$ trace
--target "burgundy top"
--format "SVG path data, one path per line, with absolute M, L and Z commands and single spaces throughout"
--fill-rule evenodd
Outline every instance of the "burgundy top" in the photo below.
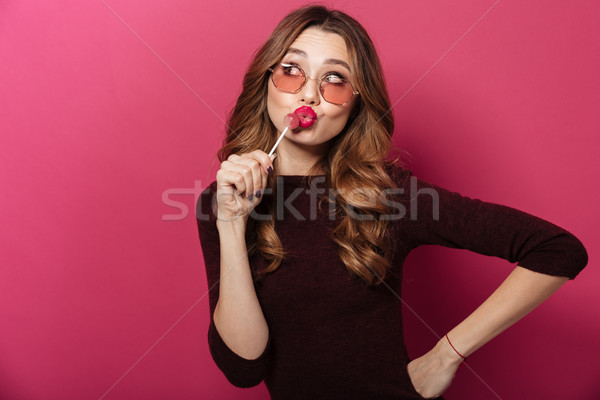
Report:
M 404 343 L 400 299 L 386 286 L 369 287 L 360 279 L 351 275 L 339 258 L 335 242 L 330 239 L 330 233 L 339 221 L 317 212 L 311 219 L 311 205 L 315 199 L 306 180 L 299 176 L 279 176 L 278 183 L 283 190 L 282 213 L 276 217 L 275 229 L 289 255 L 275 272 L 255 284 L 256 292 L 269 328 L 268 344 L 263 354 L 254 360 L 243 359 L 226 346 L 215 327 L 212 316 L 219 296 L 220 253 L 218 232 L 211 211 L 211 199 L 216 187 L 214 182 L 201 194 L 197 204 L 197 221 L 209 287 L 210 319 L 208 334 L 209 348 L 214 361 L 233 385 L 240 387 L 252 387 L 264 380 L 272 398 L 276 400 L 311 399 L 422 399 L 411 384 L 406 368 L 409 361 Z M 409 252 L 420 245 L 433 244 L 470 250 L 485 255 L 500 257 L 531 270 L 547 274 L 574 278 L 588 262 L 587 253 L 581 242 L 569 232 L 547 221 L 513 208 L 464 196 L 424 181 L 405 168 L 394 167 L 391 174 L 397 186 L 404 190 L 394 204 L 398 216 L 390 225 L 394 246 L 390 272 L 384 282 L 397 293 L 401 293 L 402 265 Z M 250 267 L 261 269 L 268 265 L 262 257 L 256 255 L 250 258 Z M 271 197 L 267 193 L 257 210 Z M 325 188 L 322 182 L 314 187 Z

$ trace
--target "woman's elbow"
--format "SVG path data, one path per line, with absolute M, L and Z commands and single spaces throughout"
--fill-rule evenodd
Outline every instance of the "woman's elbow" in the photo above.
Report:
M 566 239 L 568 243 L 568 256 L 570 260 L 573 270 L 573 274 L 568 278 L 572 279 L 580 273 L 588 263 L 588 254 L 586 249 L 582 242 L 578 238 L 571 234 L 569 234 Z

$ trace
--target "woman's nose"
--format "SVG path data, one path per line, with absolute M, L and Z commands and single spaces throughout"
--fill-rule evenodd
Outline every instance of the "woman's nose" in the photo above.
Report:
M 320 102 L 320 80 L 309 78 L 307 78 L 307 81 L 302 89 L 299 93 L 300 97 L 300 102 L 309 104 L 318 105 Z

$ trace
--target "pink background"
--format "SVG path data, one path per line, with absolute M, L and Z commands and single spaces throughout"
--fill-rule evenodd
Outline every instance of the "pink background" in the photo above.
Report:
M 223 120 L 240 90 L 242 74 L 254 51 L 282 17 L 303 2 L 92 1 L 0 1 L 0 183 L 3 189 L 1 208 L 0 327 L 0 399 L 267 399 L 265 385 L 245 390 L 232 387 L 210 359 L 206 338 L 208 322 L 207 286 L 194 215 L 195 196 L 213 179 L 219 164 L 214 157 L 224 134 Z M 598 383 L 600 276 L 595 264 L 599 243 L 598 235 L 600 88 L 600 4 L 596 1 L 373 1 L 328 1 L 357 17 L 372 35 L 382 59 L 396 116 L 395 143 L 411 155 L 411 168 L 424 179 L 466 195 L 519 208 L 564 227 L 583 241 L 591 257 L 587 268 L 538 309 L 470 357 L 472 372 L 462 367 L 445 396 L 449 399 L 598 399 Z M 437 334 L 443 334 L 469 314 L 514 267 L 506 261 L 459 250 L 428 246 L 416 250 L 407 261 L 404 300 Z M 428 350 L 436 337 L 409 309 L 405 309 L 407 347 L 413 358 Z

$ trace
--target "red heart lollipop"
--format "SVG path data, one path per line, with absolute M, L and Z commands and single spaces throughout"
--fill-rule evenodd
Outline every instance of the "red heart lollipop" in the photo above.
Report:
M 285 126 L 291 129 L 295 129 L 299 126 L 300 122 L 299 116 L 293 113 L 289 113 L 284 116 L 283 122 Z

